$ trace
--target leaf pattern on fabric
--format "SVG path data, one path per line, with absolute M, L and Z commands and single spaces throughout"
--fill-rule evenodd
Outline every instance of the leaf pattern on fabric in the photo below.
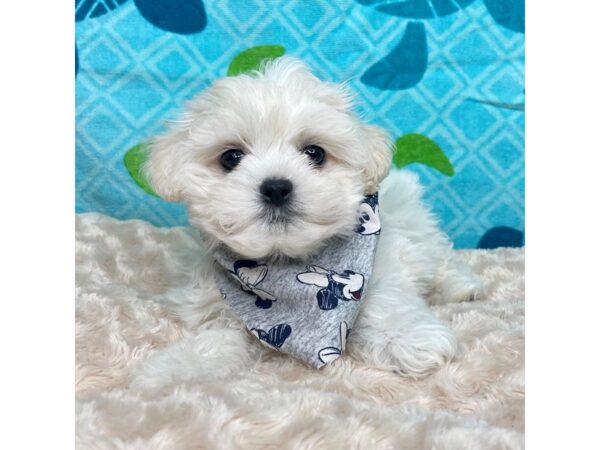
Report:
M 144 164 L 148 157 L 148 144 L 142 143 L 133 147 L 127 151 L 124 157 L 124 164 L 129 174 L 138 186 L 142 188 L 147 193 L 155 197 L 159 197 L 153 190 L 142 171 L 143 164 Z
M 367 70 L 361 79 L 364 84 L 384 90 L 401 90 L 413 87 L 423 78 L 428 62 L 428 52 L 426 35 L 422 21 L 450 15 L 456 13 L 472 4 L 475 0 L 410 0 L 400 1 L 372 0 L 355 0 L 361 4 L 367 6 L 374 6 L 377 11 L 394 16 L 411 19 L 406 28 L 405 34 L 399 43 L 390 53 Z M 524 0 L 484 0 L 484 4 L 495 21 L 506 28 L 518 32 L 524 33 Z
M 202 0 L 134 0 L 136 6 L 144 18 L 155 26 L 166 31 L 184 35 L 201 32 L 206 26 L 207 22 L 207 18 L 204 6 Z
M 278 45 L 263 45 L 261 46 L 256 46 L 245 50 L 236 55 L 229 65 L 227 73 L 228 76 L 232 76 L 257 70 L 264 61 L 277 58 L 283 56 L 285 53 L 285 47 Z
M 454 176 L 454 169 L 452 164 L 444 153 L 436 143 L 425 136 L 414 133 L 402 136 L 395 142 L 393 161 L 396 166 L 400 168 L 413 163 L 421 163 L 433 168 L 445 175 L 450 176 Z
M 401 90 L 413 87 L 421 80 L 427 68 L 428 54 L 426 36 L 424 26 L 421 22 L 409 22 L 406 27 L 405 33 L 398 44 L 389 54 L 369 68 L 360 79 L 364 84 L 384 90 Z
M 471 101 L 496 108 L 504 109 L 508 110 L 524 112 L 525 110 L 525 102 L 516 103 L 498 102 L 500 101 L 483 100 L 472 98 L 468 98 L 467 100 Z
M 134 0 L 135 5 L 142 16 L 152 25 L 165 31 L 185 35 L 196 33 L 203 31 L 207 24 L 206 12 L 202 0 Z M 115 9 L 128 0 L 75 0 L 75 21 L 81 21 L 88 18 L 99 17 Z
M 525 0 L 483 0 L 484 3 L 487 9 L 490 14 L 498 24 L 510 30 L 521 33 L 525 33 Z
M 407 0 L 402 2 L 396 2 L 384 4 L 376 7 L 377 10 L 391 15 L 413 19 L 428 19 L 450 15 L 471 4 L 475 0 L 464 0 L 454 2 L 450 0 L 431 0 L 431 3 L 427 0 Z
M 476 248 L 483 249 L 492 249 L 502 247 L 522 247 L 524 244 L 524 233 L 511 227 L 501 226 L 490 228 L 483 236 L 482 236 Z

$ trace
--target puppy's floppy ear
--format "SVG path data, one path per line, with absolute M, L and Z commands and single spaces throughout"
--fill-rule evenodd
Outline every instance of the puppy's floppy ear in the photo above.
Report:
M 363 137 L 363 144 L 368 157 L 366 165 L 363 171 L 363 180 L 366 194 L 371 194 L 377 191 L 380 183 L 386 176 L 389 172 L 392 158 L 392 144 L 388 134 L 382 129 L 376 126 L 362 125 L 361 130 Z
M 143 171 L 146 178 L 151 186 L 158 195 L 165 200 L 175 202 L 182 200 L 181 176 L 186 152 L 179 148 L 184 140 L 187 136 L 187 131 L 181 128 L 168 130 L 164 135 L 156 137 L 149 144 L 149 151 L 148 158 L 143 167 Z

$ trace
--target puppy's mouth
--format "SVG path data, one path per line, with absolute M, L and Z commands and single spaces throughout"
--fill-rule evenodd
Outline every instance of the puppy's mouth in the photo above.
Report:
M 299 212 L 294 208 L 290 206 L 277 207 L 265 206 L 259 214 L 259 219 L 269 226 L 280 227 L 286 227 L 297 220 L 299 216 Z

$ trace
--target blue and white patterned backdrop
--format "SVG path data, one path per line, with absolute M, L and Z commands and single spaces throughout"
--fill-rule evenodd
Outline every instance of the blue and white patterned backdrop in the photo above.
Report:
M 133 166 L 124 163 L 127 152 L 161 130 L 165 119 L 172 117 L 188 99 L 209 85 L 212 80 L 227 75 L 233 61 L 243 59 L 245 50 L 268 45 L 304 59 L 320 78 L 333 81 L 348 80 L 357 94 L 358 110 L 367 121 L 385 127 L 398 142 L 395 163 L 417 171 L 426 187 L 426 199 L 440 218 L 443 227 L 459 248 L 522 245 L 524 211 L 524 0 L 410 0 L 402 1 L 342 0 L 286 1 L 264 0 L 76 0 L 76 212 L 97 211 L 122 219 L 140 218 L 165 227 L 188 223 L 183 205 L 168 203 L 146 192 L 130 175 Z

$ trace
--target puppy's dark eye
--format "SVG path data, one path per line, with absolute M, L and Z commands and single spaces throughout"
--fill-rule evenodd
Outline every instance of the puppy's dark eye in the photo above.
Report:
M 243 151 L 239 149 L 230 149 L 221 154 L 220 159 L 220 163 L 225 170 L 230 171 L 237 166 L 240 162 L 244 155 Z
M 315 165 L 322 165 L 325 160 L 325 151 L 320 147 L 316 145 L 309 145 L 303 149 L 303 153 L 307 155 Z

